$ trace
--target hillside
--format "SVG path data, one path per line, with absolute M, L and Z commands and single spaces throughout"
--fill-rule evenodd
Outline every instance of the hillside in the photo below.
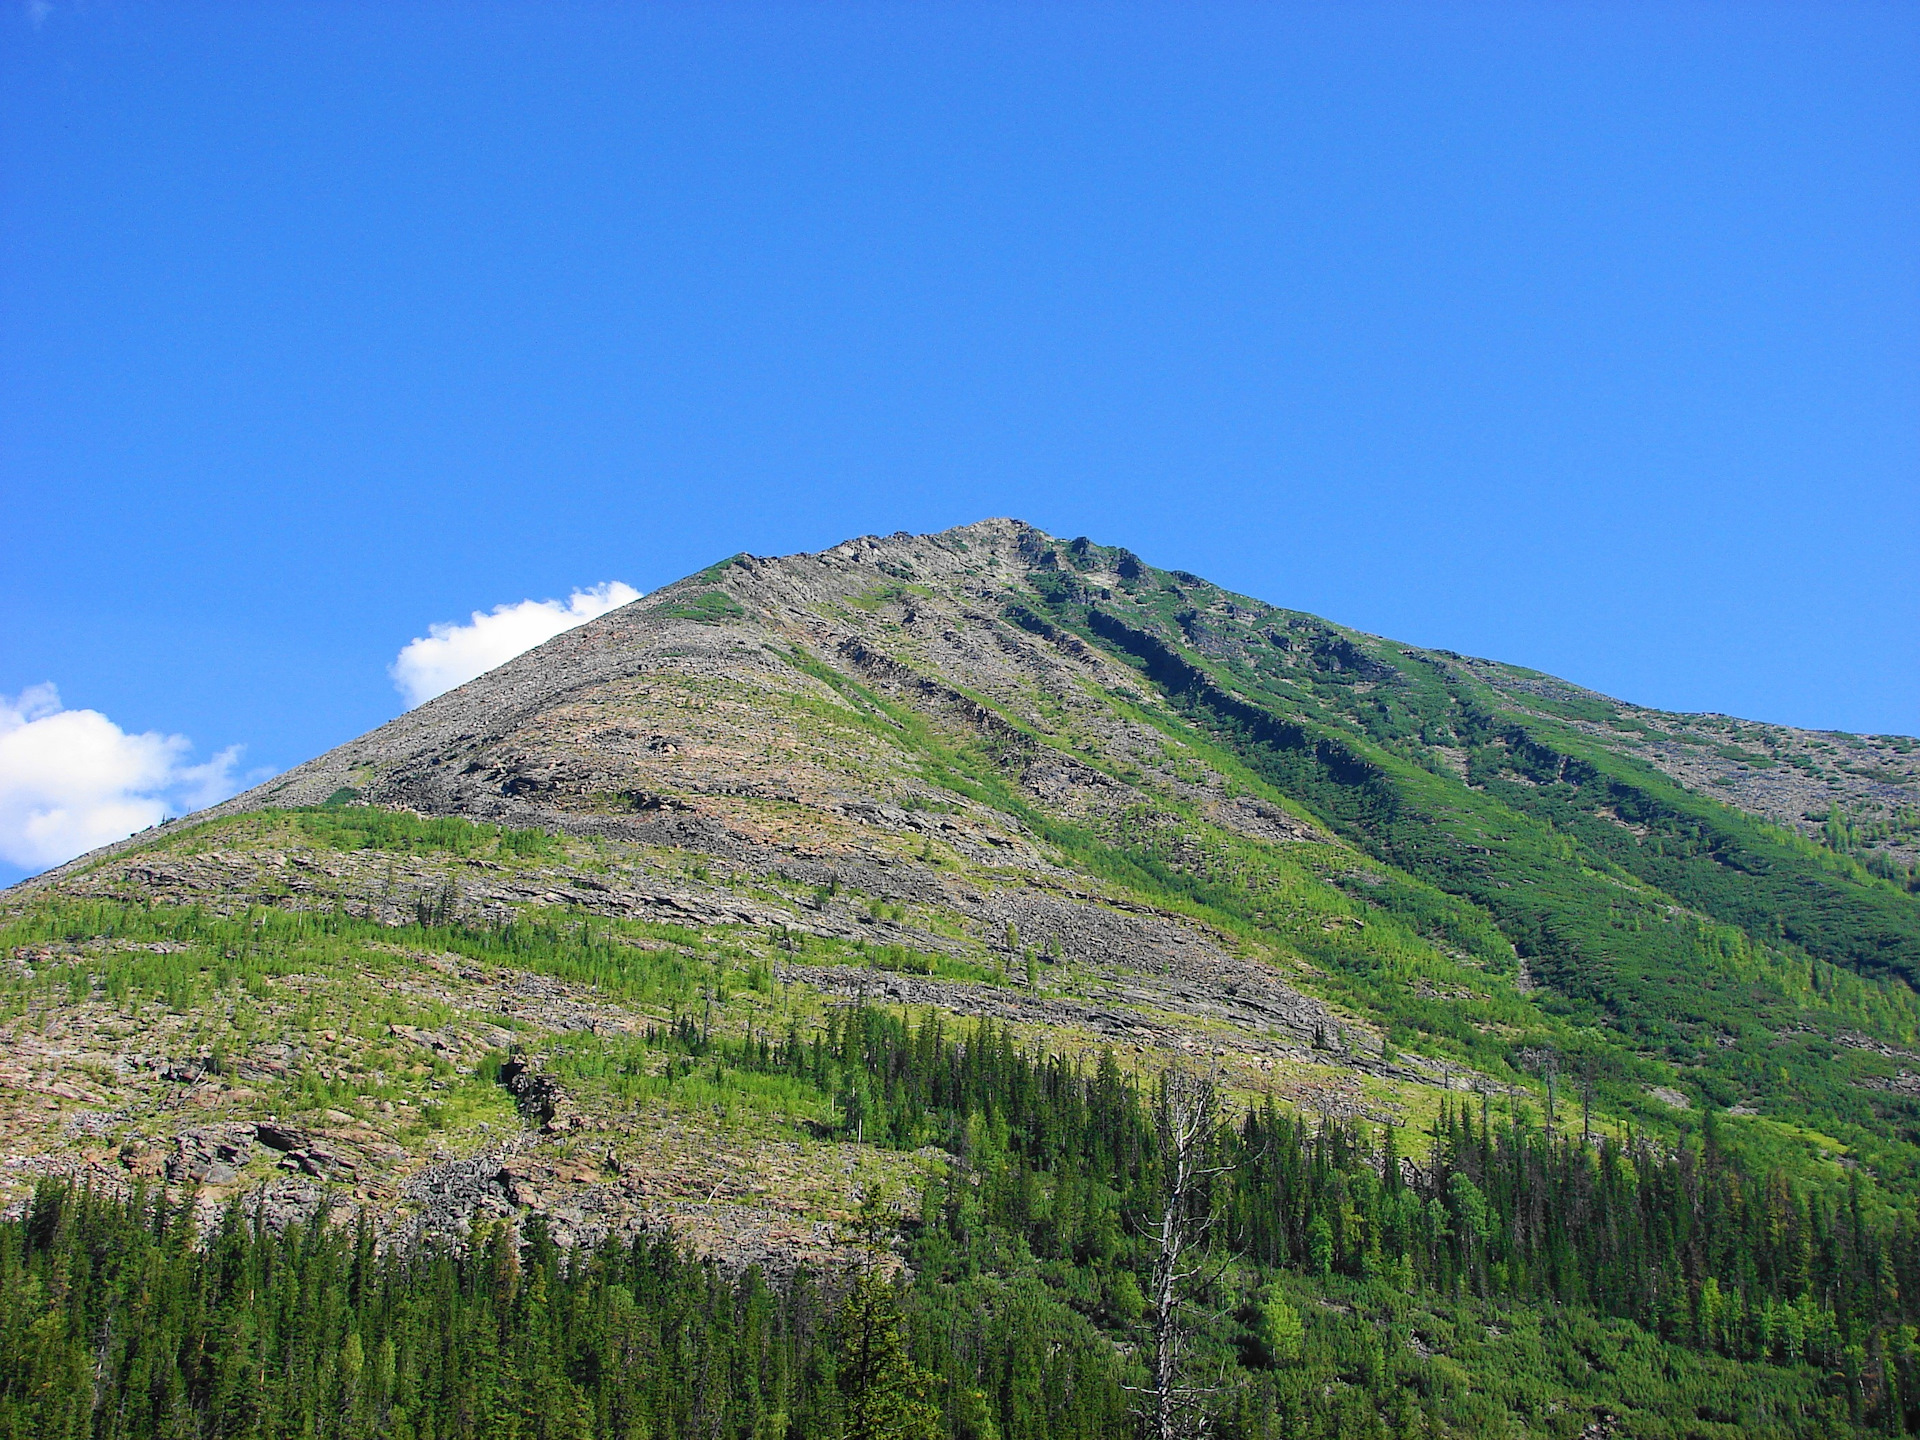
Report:
M 1523 668 L 1385 641 L 1152 566 L 1131 552 L 998 519 L 929 536 L 864 537 L 811 556 L 733 558 L 577 629 L 231 802 L 75 861 L 0 896 L 7 978 L 0 1083 L 0 1182 L 16 1203 L 50 1177 L 115 1195 L 162 1185 L 211 1228 L 235 1199 L 275 1230 L 362 1219 L 396 1256 L 532 1223 L 562 1251 L 659 1236 L 737 1276 L 838 1275 L 882 1252 L 913 1275 L 915 1342 L 951 1433 L 1117 1433 L 1142 1322 L 1142 1199 L 1158 1184 L 1151 1112 L 1166 1067 L 1217 1075 L 1239 1160 L 1214 1200 L 1234 1241 L 1200 1336 L 1240 1378 L 1206 1402 L 1223 1433 L 1800 1433 L 1920 1421 L 1912 1217 L 1920 1192 L 1920 754 L 1911 738 L 1837 735 L 1631 706 Z M 1030 1395 L 986 1361 L 1039 1335 L 1073 1358 L 1079 1391 Z

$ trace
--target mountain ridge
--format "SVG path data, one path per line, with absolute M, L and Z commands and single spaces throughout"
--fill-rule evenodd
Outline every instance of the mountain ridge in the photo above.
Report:
M 1813 838 L 1825 823 L 1806 814 L 1806 794 L 1767 795 L 1766 781 L 1801 776 L 1808 768 L 1799 758 L 1817 745 L 1833 750 L 1850 742 L 1866 762 L 1844 756 L 1823 775 L 1844 802 L 1920 806 L 1920 741 L 1904 736 L 1863 736 L 1749 721 L 1716 712 L 1667 712 L 1622 701 L 1540 671 L 1444 649 L 1410 646 L 1295 611 L 1288 611 L 1208 585 L 1232 607 L 1241 603 L 1267 614 L 1295 617 L 1363 643 L 1391 647 L 1408 657 L 1429 656 L 1455 663 L 1483 682 L 1511 696 L 1529 693 L 1546 704 L 1533 714 L 1589 728 L 1603 723 L 1591 717 L 1596 709 L 1609 710 L 1641 734 L 1665 721 L 1668 736 L 1684 732 L 1689 721 L 1736 728 L 1736 733 L 1784 740 L 1791 758 L 1785 763 L 1759 753 L 1689 755 L 1706 747 L 1698 735 L 1654 747 L 1643 759 L 1690 788 L 1719 781 L 1735 793 L 1708 797 Z M 591 632 L 610 623 L 610 615 L 571 630 L 487 673 L 197 815 L 210 818 L 257 807 L 277 798 L 286 803 L 318 803 L 353 776 L 359 757 L 374 737 L 412 730 L 439 737 L 473 723 L 440 718 L 478 695 L 509 717 L 539 693 L 522 679 L 540 668 L 527 658 L 539 655 L 541 664 L 581 658 Z M 823 556 L 856 563 L 863 552 L 881 577 L 925 542 L 992 532 L 1031 537 L 1056 551 L 1069 545 L 1017 519 L 991 519 L 920 537 L 905 532 L 855 537 L 823 551 L 784 557 L 755 557 L 742 552 L 622 607 L 647 613 L 676 608 L 670 597 L 717 587 L 729 567 L 819 561 Z M 98 849 L 19 883 L 27 886 L 49 881 L 140 842 L 137 835 Z M 1920 860 L 1919 828 L 1889 838 L 1886 850 L 1910 864 Z M 1154 572 L 1197 585 L 1208 584 L 1189 571 Z M 509 674 L 523 684 L 503 697 L 493 694 Z M 1121 548 L 1117 552 L 1135 567 L 1144 563 Z M 589 674 L 571 683 L 592 683 Z
M 1156 837 L 1189 813 L 1232 843 L 1295 845 L 1341 836 L 1357 855 L 1394 864 L 1439 892 L 1411 902 L 1419 926 L 1455 924 L 1472 959 L 1595 1018 L 1619 1009 L 1621 937 L 1577 933 L 1556 910 L 1613 909 L 1607 887 L 1654 887 L 1634 898 L 1642 910 L 1679 903 L 1703 921 L 1753 927 L 1762 910 L 1782 942 L 1869 979 L 1920 975 L 1920 924 L 1897 891 L 1919 795 L 1913 751 L 1894 740 L 1868 764 L 1821 774 L 1822 789 L 1909 820 L 1871 855 L 1887 876 L 1870 875 L 1854 855 L 1811 845 L 1765 801 L 1745 810 L 1683 780 L 1715 765 L 1731 791 L 1771 782 L 1810 734 L 1767 727 L 1769 763 L 1702 727 L 1715 717 L 1664 717 L 1535 672 L 1440 651 L 1421 650 L 1216 588 L 1190 572 L 1156 570 L 1122 547 L 1066 542 L 1013 519 L 983 521 L 930 536 L 862 536 L 814 554 L 766 558 L 738 554 L 564 635 L 189 822 L 226 821 L 268 807 L 368 804 L 599 840 L 663 845 L 761 870 L 902 859 L 901 837 L 1004 871 L 1009 863 L 1034 884 L 1058 884 L 1075 876 L 1047 825 L 1108 851 L 1102 863 L 1136 865 L 1142 836 Z M 953 768 L 898 743 L 902 716 L 878 714 L 873 696 L 940 730 L 939 744 L 979 748 L 1003 793 L 953 791 Z M 1506 864 L 1517 845 L 1583 864 L 1551 877 L 1551 888 L 1586 891 L 1544 906 L 1508 903 L 1538 889 L 1539 857 Z M 19 893 L 70 887 L 114 856 L 153 845 L 150 834 L 27 881 Z M 964 924 L 1019 926 L 990 883 Z M 1147 845 L 1146 861 L 1191 884 L 1203 876 L 1188 858 Z M 933 952 L 978 948 L 910 927 L 895 938 Z M 1457 780 L 1483 812 L 1472 817 L 1445 797 Z M 797 916 L 762 905 L 758 922 L 801 926 Z M 1465 903 L 1475 912 L 1443 922 L 1426 913 Z M 1666 1021 L 1651 1010 L 1628 1024 L 1662 1032 Z M 1703 850 L 1711 866 L 1664 854 L 1672 848 Z M 1380 1028 L 1355 1016 L 1343 1027 L 1356 1035 Z M 830 742 L 813 745 L 809 733 L 831 721 Z
M 1167 1074 L 1214 1076 L 1248 1180 L 1240 1233 L 1263 1253 L 1209 1344 L 1301 1397 L 1349 1383 L 1385 1406 L 1397 1364 L 1451 1395 L 1425 1340 L 1376 1363 L 1334 1317 L 1305 1326 L 1332 1350 L 1297 1372 L 1261 1296 L 1386 1323 L 1418 1275 L 1428 1325 L 1560 1326 L 1532 1289 L 1633 1325 L 1675 1375 L 1701 1350 L 1742 1395 L 1805 1384 L 1804 1416 L 1895 1415 L 1920 1391 L 1920 1348 L 1901 1350 L 1920 1178 L 1920 892 L 1912 861 L 1920 789 L 1912 744 L 1644 710 L 1523 668 L 1395 643 L 1151 566 L 1133 552 L 999 518 L 930 535 L 864 536 L 811 555 L 730 558 L 597 619 L 217 807 L 92 853 L 0 895 L 0 1186 L 15 1203 L 49 1179 L 122 1195 L 159 1185 L 211 1232 L 242 1202 L 278 1232 L 356 1216 L 392 1248 L 476 1244 L 505 1224 L 577 1252 L 662 1236 L 738 1276 L 908 1266 L 928 1315 L 971 1294 L 992 1315 L 1019 1286 L 1100 1375 L 1135 1352 L 1145 1232 L 1127 1217 L 1159 1181 L 1123 1156 L 1154 1144 L 1151 1105 Z M 1723 1237 L 1628 1263 L 1580 1237 L 1611 1194 L 1679 1208 L 1607 1222 Z M 1080 1175 L 1049 1129 L 1099 1113 L 1105 1169 Z M 1903 1377 L 1839 1382 L 1770 1366 L 1845 1365 L 1853 1343 Z M 1476 1385 L 1574 1383 L 1476 1349 Z M 998 1066 L 972 1114 L 946 1079 Z M 1801 1304 L 1791 1346 L 1758 1316 Z M 1257 1215 L 1293 1205 L 1276 1240 Z

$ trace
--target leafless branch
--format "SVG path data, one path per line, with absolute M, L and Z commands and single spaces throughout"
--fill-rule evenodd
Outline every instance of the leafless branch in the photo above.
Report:
M 1209 1285 L 1224 1272 L 1207 1245 L 1218 1218 L 1211 1210 L 1195 1213 L 1209 1196 L 1206 1182 L 1235 1168 L 1214 1158 L 1213 1148 L 1221 1124 L 1217 1076 L 1177 1067 L 1163 1075 L 1155 1115 L 1161 1170 L 1160 1206 L 1149 1228 L 1158 1242 L 1151 1280 L 1152 1336 L 1151 1384 L 1138 1389 L 1147 1398 L 1141 1409 L 1154 1440 L 1175 1440 L 1203 1434 L 1207 1426 L 1205 1400 L 1220 1388 L 1182 1383 L 1183 1362 L 1190 1338 L 1185 1310 L 1197 1279 L 1214 1269 Z

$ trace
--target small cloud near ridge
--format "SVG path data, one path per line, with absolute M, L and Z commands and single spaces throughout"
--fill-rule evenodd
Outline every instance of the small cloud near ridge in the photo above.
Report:
M 203 763 L 190 763 L 191 743 L 185 736 L 154 733 L 129 734 L 99 711 L 65 709 L 53 684 L 41 684 L 12 697 L 0 696 L 0 860 L 33 871 L 47 868 L 176 815 L 202 808 L 236 793 L 243 782 L 235 773 L 243 747 L 230 746 Z M 246 775 L 247 783 L 265 778 L 269 770 Z
M 469 623 L 433 623 L 427 637 L 416 637 L 400 651 L 388 672 L 410 709 L 487 672 L 563 632 L 641 597 L 643 593 L 622 582 L 615 581 L 572 592 L 567 602 L 526 600 L 497 606 L 489 613 L 473 612 Z

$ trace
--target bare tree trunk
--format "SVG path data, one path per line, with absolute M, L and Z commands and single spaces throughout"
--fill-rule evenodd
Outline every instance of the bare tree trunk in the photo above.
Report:
M 1218 1091 L 1214 1077 L 1174 1068 L 1165 1075 L 1155 1117 L 1164 1174 L 1157 1228 L 1157 1250 L 1151 1279 L 1154 1347 L 1147 1419 L 1154 1440 L 1173 1440 L 1201 1429 L 1195 1393 L 1181 1385 L 1183 1354 L 1188 1336 L 1182 1313 L 1186 1286 L 1199 1272 L 1198 1256 L 1203 1252 L 1213 1218 L 1202 1210 L 1206 1180 L 1226 1167 L 1208 1164 L 1210 1146 L 1218 1121 Z

